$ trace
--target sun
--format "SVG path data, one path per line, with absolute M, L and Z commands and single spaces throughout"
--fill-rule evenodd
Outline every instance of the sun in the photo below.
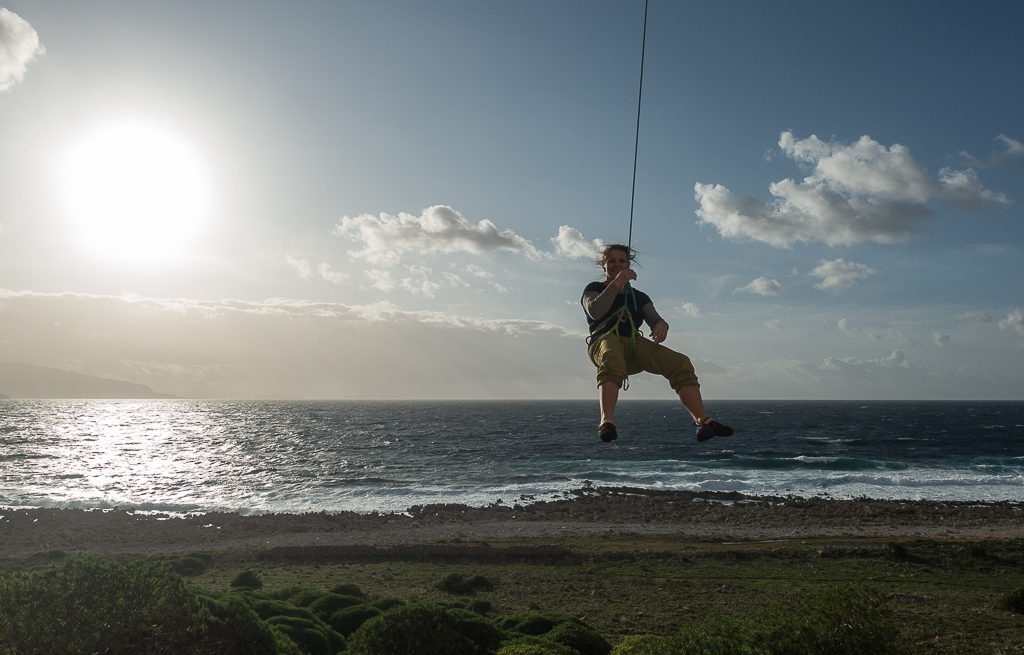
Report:
M 90 255 L 109 261 L 156 263 L 183 258 L 190 254 L 210 212 L 209 179 L 201 160 L 186 141 L 160 125 L 138 120 L 130 120 L 103 125 L 87 133 L 70 147 L 61 163 L 59 194 L 78 244 Z

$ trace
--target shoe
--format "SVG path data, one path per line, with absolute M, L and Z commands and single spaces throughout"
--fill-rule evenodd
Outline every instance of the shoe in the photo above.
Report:
M 598 433 L 602 442 L 610 442 L 616 439 L 618 437 L 616 427 L 614 424 L 606 422 L 599 427 Z
M 729 436 L 733 435 L 733 429 L 714 420 L 708 417 L 705 417 L 697 422 L 696 438 L 700 443 L 708 440 L 715 436 Z

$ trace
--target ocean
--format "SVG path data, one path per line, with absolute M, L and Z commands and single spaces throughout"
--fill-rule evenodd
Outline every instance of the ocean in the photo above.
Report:
M 616 415 L 620 438 L 607 445 L 596 436 L 597 401 L 405 401 L 0 400 L 0 507 L 115 508 L 144 513 L 203 513 L 402 512 L 418 504 L 459 503 L 474 506 L 526 503 L 563 497 L 566 492 L 590 485 L 809 497 L 979 501 L 1024 501 L 1024 402 L 772 401 L 708 401 L 712 415 L 737 429 L 734 436 L 697 444 L 689 417 L 677 402 L 622 398 Z

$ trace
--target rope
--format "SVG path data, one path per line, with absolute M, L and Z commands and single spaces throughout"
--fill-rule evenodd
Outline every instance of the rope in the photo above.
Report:
M 642 102 L 642 95 L 645 49 L 647 20 L 648 0 L 645 0 L 643 25 L 640 68 L 635 138 L 631 196 L 629 222 L 629 229 L 627 246 L 632 253 L 631 247 L 636 181 L 641 110 Z

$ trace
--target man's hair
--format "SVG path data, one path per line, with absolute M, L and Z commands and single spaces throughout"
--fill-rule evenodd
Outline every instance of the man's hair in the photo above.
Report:
M 602 269 L 611 251 L 618 250 L 626 253 L 628 259 L 631 264 L 636 261 L 637 252 L 629 246 L 617 243 L 602 245 L 599 250 L 600 256 L 595 260 L 595 264 Z

